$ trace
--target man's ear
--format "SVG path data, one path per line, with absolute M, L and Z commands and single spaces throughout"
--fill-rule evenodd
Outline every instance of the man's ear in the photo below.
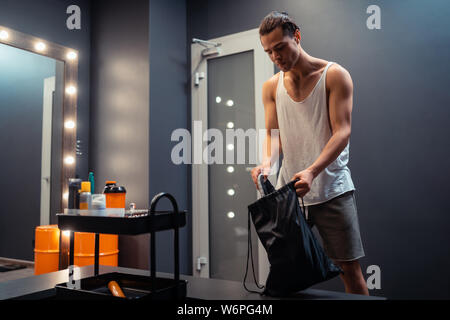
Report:
M 301 34 L 299 29 L 298 28 L 295 32 L 294 37 L 295 35 L 295 39 L 297 43 L 298 45 L 301 39 Z

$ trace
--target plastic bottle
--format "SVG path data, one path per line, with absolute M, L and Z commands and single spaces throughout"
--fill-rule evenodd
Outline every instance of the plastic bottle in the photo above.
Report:
M 95 188 L 94 184 L 95 186 L 94 174 L 93 172 L 89 172 L 88 180 L 91 184 L 91 194 L 94 194 L 95 192 Z
M 80 210 L 86 210 L 91 209 L 92 205 L 92 201 L 91 188 L 90 182 L 84 181 L 81 183 L 80 196 Z
M 81 187 L 82 179 L 72 178 L 70 179 L 69 180 L 69 186 L 68 205 L 68 209 L 79 209 L 79 191 Z
M 104 188 L 104 193 L 106 197 L 106 208 L 125 208 L 126 196 L 126 191 L 125 187 L 116 185 L 116 181 L 106 181 L 106 184 Z

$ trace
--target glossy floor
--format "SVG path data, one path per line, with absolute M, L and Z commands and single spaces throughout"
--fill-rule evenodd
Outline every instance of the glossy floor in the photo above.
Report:
M 9 259 L 0 257 L 0 265 L 17 264 L 21 264 L 26 265 L 26 268 L 5 272 L 0 272 L 0 282 L 3 282 L 17 279 L 29 277 L 34 275 L 34 263 L 32 262 L 20 260 Z

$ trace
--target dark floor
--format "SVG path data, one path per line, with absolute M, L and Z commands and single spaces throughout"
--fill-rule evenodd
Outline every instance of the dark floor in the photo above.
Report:
M 24 265 L 27 267 L 26 268 L 15 270 L 14 271 L 0 272 L 0 282 L 3 282 L 17 279 L 29 277 L 34 275 L 34 262 L 30 261 L 17 260 L 13 259 L 9 259 L 0 257 L 0 266 L 9 265 L 13 264 L 16 265 Z

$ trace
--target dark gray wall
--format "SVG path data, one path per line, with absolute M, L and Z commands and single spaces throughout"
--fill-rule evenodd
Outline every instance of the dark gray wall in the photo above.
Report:
M 192 249 L 190 197 L 190 165 L 174 165 L 171 160 L 171 152 L 173 145 L 171 141 L 171 134 L 173 130 L 180 128 L 189 128 L 190 111 L 188 107 L 188 95 L 190 91 L 189 76 L 189 70 L 187 62 L 187 53 L 188 49 L 186 35 L 186 1 L 172 0 L 165 1 L 159 0 L 150 0 L 150 141 L 149 186 L 150 200 L 156 194 L 164 191 L 172 194 L 176 199 L 180 210 L 188 210 L 188 225 L 180 230 L 180 273 L 191 274 L 192 270 Z M 173 231 L 157 233 L 156 239 L 157 249 L 157 270 L 164 272 L 173 272 Z M 158 209 L 170 209 L 170 202 L 162 199 Z
M 147 208 L 149 196 L 148 160 L 149 140 L 149 43 L 148 0 L 135 0 L 132 5 L 125 1 L 107 1 L 99 0 L 92 3 L 91 68 L 91 118 L 90 169 L 94 171 L 96 181 L 95 192 L 102 193 L 105 180 L 115 180 L 127 190 L 127 208 L 130 202 L 135 202 L 138 208 Z M 119 241 L 119 266 L 144 268 L 148 267 L 149 246 L 148 235 L 134 237 L 120 236 Z
M 132 6 L 123 1 L 95 1 L 92 6 L 91 105 L 91 138 L 90 167 L 95 173 L 97 183 L 96 192 L 100 192 L 105 179 L 116 179 L 127 188 L 127 204 L 135 202 L 138 208 L 147 208 L 152 197 L 160 192 L 168 192 L 176 197 L 180 210 L 189 209 L 187 186 L 188 182 L 188 168 L 172 165 L 170 157 L 171 150 L 170 137 L 173 129 L 186 127 L 188 123 L 187 88 L 186 4 L 182 1 L 134 1 Z M 119 262 L 121 266 L 145 269 L 149 267 L 149 235 L 132 237 L 121 236 L 119 243 Z M 157 271 L 173 272 L 173 236 L 171 231 L 157 233 Z M 180 269 L 182 273 L 191 273 L 190 217 L 188 225 L 180 231 Z M 168 200 L 162 200 L 156 209 L 171 209 Z
M 79 51 L 78 97 L 78 105 L 77 134 L 82 143 L 83 156 L 77 158 L 77 172 L 84 174 L 88 169 L 87 147 L 89 132 L 89 54 L 90 48 L 89 23 L 89 0 L 0 0 L 0 25 L 56 43 Z M 66 26 L 66 20 L 68 16 L 66 12 L 67 7 L 73 4 L 80 6 L 82 13 L 82 30 L 68 30 Z M 29 229 L 39 225 L 39 221 L 22 220 L 26 224 L 33 227 L 21 228 L 18 236 L 23 238 L 34 237 L 34 229 Z M 6 201 L 14 204 L 22 203 L 26 193 L 24 189 L 23 192 Z M 31 164 L 27 161 L 25 162 L 15 161 L 16 169 L 26 168 Z M 32 243 L 16 244 L 22 250 L 23 245 L 28 249 L 33 247 Z M 28 134 L 32 133 L 26 125 L 20 128 Z M 29 140 L 27 147 L 33 145 Z M 14 223 L 10 219 L 8 223 Z M 21 219 L 26 219 L 23 215 Z
M 0 148 L 1 152 L 0 165 L 2 169 L 0 191 L 3 204 L 0 214 L 0 257 L 12 258 L 33 261 L 33 249 L 34 229 L 40 222 L 42 136 L 44 78 L 55 76 L 56 60 L 5 45 L 0 44 Z M 17 161 L 27 165 L 21 167 L 17 166 Z
M 450 277 L 447 271 L 450 267 L 449 245 L 450 241 L 447 198 L 450 173 L 445 164 L 449 157 L 448 144 L 450 112 L 450 95 L 446 87 L 450 79 L 450 66 L 447 61 L 450 51 L 450 6 L 447 1 L 352 1 L 318 0 L 314 1 L 282 0 L 277 1 L 265 0 L 230 1 L 212 0 L 193 0 L 188 2 L 188 40 L 193 37 L 209 39 L 258 27 L 262 18 L 272 10 L 287 11 L 299 24 L 302 34 L 302 46 L 311 55 L 340 63 L 351 73 L 354 84 L 354 104 L 350 167 L 357 190 L 356 194 L 361 231 L 366 254 L 361 263 L 366 278 L 366 267 L 377 264 L 381 269 L 381 290 L 372 290 L 370 294 L 396 298 L 450 298 Z M 366 8 L 372 4 L 378 4 L 381 9 L 382 30 L 368 30 Z M 336 279 L 316 287 L 334 290 L 344 290 L 340 280 Z

